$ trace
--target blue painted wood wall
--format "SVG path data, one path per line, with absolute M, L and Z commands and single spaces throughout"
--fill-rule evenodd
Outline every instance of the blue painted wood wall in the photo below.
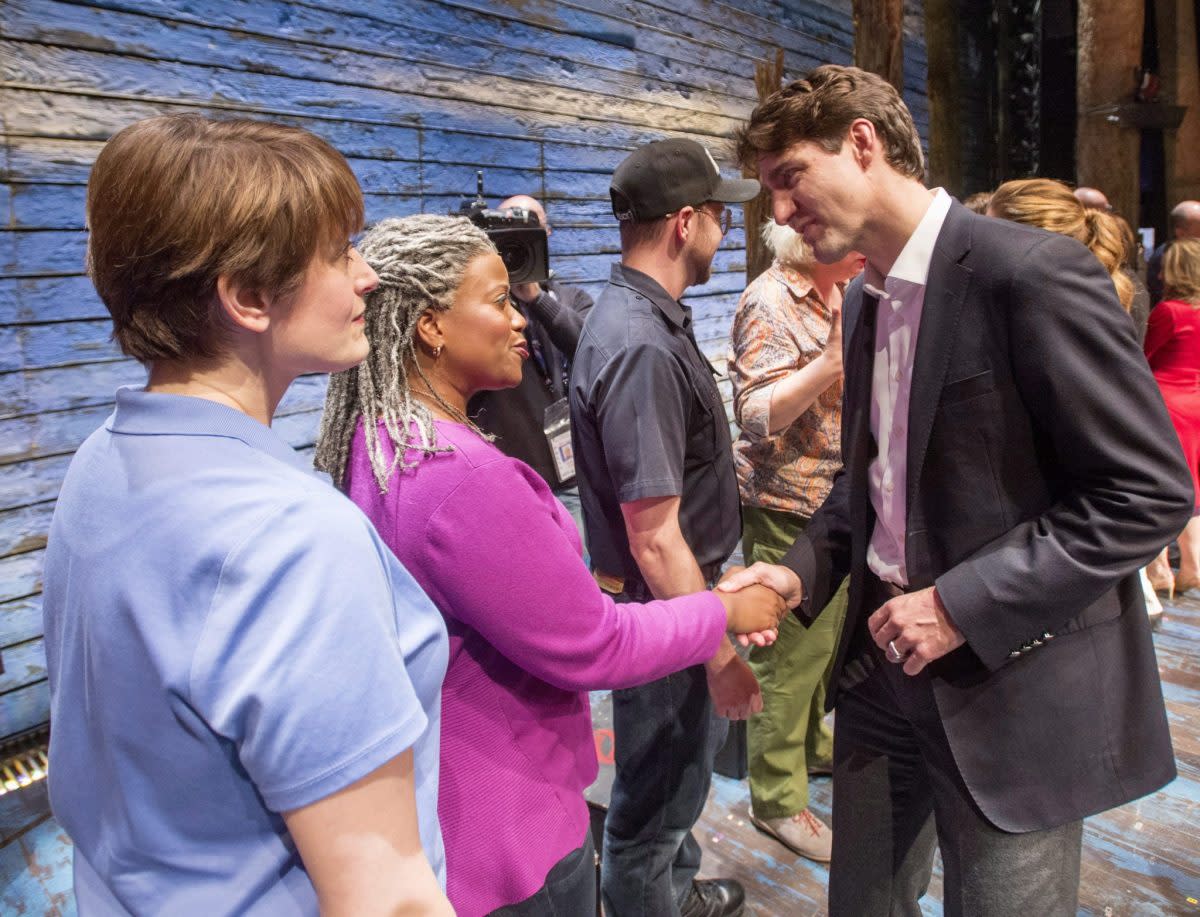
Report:
M 789 76 L 824 62 L 849 63 L 852 51 L 850 0 L 580 0 L 569 3 L 546 0 L 306 0 L 302 3 L 279 0 L 102 0 L 95 2 L 0 0 L 0 215 L 0 483 L 0 738 L 46 721 L 48 709 L 39 594 L 46 533 L 61 479 L 75 447 L 107 417 L 116 386 L 142 382 L 145 373 L 112 345 L 105 311 L 84 274 L 84 191 L 90 165 L 106 138 L 131 121 L 161 113 L 184 111 L 269 118 L 302 126 L 327 138 L 348 157 L 367 195 L 368 220 L 420 211 L 444 212 L 473 191 L 474 169 L 484 168 L 491 199 L 526 192 L 545 200 L 553 226 L 552 261 L 560 275 L 598 293 L 618 246 L 606 195 L 610 170 L 636 145 L 666 136 L 686 135 L 710 144 L 720 159 L 722 141 L 754 105 L 753 64 L 783 47 Z M 711 282 L 691 294 L 700 342 L 719 366 L 723 362 L 730 317 L 744 283 L 743 234 L 736 228 L 717 257 Z M 307 377 L 291 390 L 275 424 L 296 447 L 311 448 L 323 399 L 324 379 Z M 906 42 L 906 97 L 924 133 L 927 122 L 924 45 L 912 36 Z

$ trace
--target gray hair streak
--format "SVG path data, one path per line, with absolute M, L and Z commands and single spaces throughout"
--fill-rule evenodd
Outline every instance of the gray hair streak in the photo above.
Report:
M 366 296 L 365 326 L 371 352 L 361 365 L 331 376 L 315 456 L 316 467 L 329 473 L 336 485 L 344 489 L 351 442 L 361 418 L 374 479 L 382 492 L 387 493 L 389 478 L 397 467 L 408 469 L 417 463 L 406 459 L 409 449 L 426 455 L 448 451 L 453 447 L 438 446 L 432 413 L 412 393 L 410 373 L 420 377 L 439 405 L 457 420 L 474 428 L 470 420 L 440 398 L 421 370 L 416 357 L 417 319 L 427 310 L 444 311 L 450 309 L 469 262 L 477 256 L 497 252 L 488 236 L 466 218 L 426 214 L 382 220 L 369 229 L 357 248 L 379 277 L 379 285 Z M 379 431 L 381 423 L 395 452 L 390 461 L 384 453 Z

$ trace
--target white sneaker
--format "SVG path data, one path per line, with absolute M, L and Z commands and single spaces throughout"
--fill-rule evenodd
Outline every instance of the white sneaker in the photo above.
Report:
M 751 822 L 760 830 L 774 837 L 795 853 L 817 862 L 827 863 L 831 860 L 832 838 L 832 829 L 809 810 L 805 809 L 791 816 L 773 819 L 761 819 L 750 812 Z

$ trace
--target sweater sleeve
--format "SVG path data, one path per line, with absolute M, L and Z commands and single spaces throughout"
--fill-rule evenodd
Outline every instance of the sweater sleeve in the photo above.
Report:
M 474 629 L 509 660 L 544 681 L 567 691 L 628 687 L 645 683 L 710 658 L 716 652 L 726 621 L 724 605 L 709 592 L 642 604 L 617 604 L 597 586 L 556 515 L 511 459 L 497 459 L 472 469 L 429 518 L 424 540 L 425 566 L 431 577 L 431 592 L 446 615 Z

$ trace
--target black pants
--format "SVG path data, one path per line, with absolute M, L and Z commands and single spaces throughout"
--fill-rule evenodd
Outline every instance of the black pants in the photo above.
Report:
M 947 917 L 1006 917 L 1018 914 L 1036 914 L 1040 917 L 1073 917 L 1077 911 L 1082 821 L 1046 830 L 1019 834 L 1004 832 L 989 823 L 974 803 L 954 761 L 927 672 L 909 677 L 870 643 L 864 620 L 854 642 L 859 652 L 871 655 L 859 669 L 867 674 L 854 688 L 840 692 L 836 708 L 833 791 L 833 847 L 829 892 L 830 917 L 917 917 L 931 874 L 935 848 L 940 847 L 945 868 L 944 911 Z
M 503 907 L 491 912 L 490 917 L 585 917 L 596 913 L 597 902 L 595 853 L 590 828 L 582 847 L 567 855 L 552 868 L 542 889 L 529 898 L 516 904 Z

